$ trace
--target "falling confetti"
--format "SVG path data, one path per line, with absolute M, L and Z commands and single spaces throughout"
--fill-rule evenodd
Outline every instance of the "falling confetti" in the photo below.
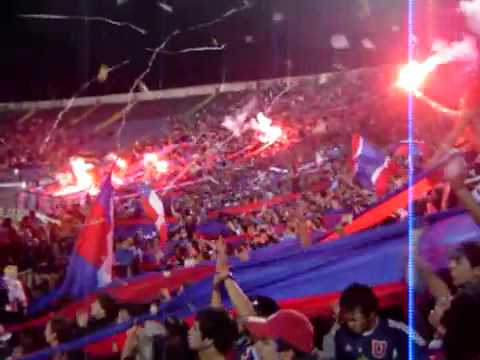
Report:
M 159 50 L 150 48 L 145 49 L 150 52 L 156 52 L 168 55 L 172 55 L 190 53 L 195 52 L 216 51 L 221 51 L 225 49 L 226 45 L 222 45 L 220 46 L 210 46 L 198 47 L 188 48 L 180 50 L 175 51 L 169 50 L 162 50 L 164 49 Z
M 284 17 L 283 13 L 279 12 L 274 12 L 273 16 L 272 17 L 273 22 L 274 22 L 278 23 L 284 21 Z
M 20 125 L 21 124 L 30 119 L 36 112 L 36 110 L 34 109 L 32 109 L 29 111 L 17 121 Z
M 366 38 L 363 38 L 361 42 L 363 47 L 366 49 L 371 50 L 375 50 L 376 48 L 376 47 L 370 39 Z
M 273 99 L 267 109 L 266 112 L 268 114 L 272 111 L 273 107 L 279 99 L 283 97 L 288 91 L 290 91 L 292 84 L 290 80 L 288 79 L 287 78 L 287 83 L 284 89 L 278 94 Z
M 217 18 L 211 21 L 192 26 L 186 29 L 185 32 L 195 31 L 202 28 L 209 27 L 215 24 L 223 22 L 226 19 L 236 14 L 252 7 L 252 6 L 249 1 L 244 1 L 243 5 L 239 7 L 231 9 L 227 11 Z
M 146 84 L 142 81 L 139 84 L 139 88 L 141 92 L 145 93 L 149 93 L 150 91 Z
M 128 27 L 137 32 L 143 35 L 147 34 L 146 30 L 130 23 L 112 20 L 108 18 L 102 17 L 77 16 L 73 16 L 53 14 L 21 14 L 17 17 L 24 18 L 34 19 L 49 20 L 79 20 L 83 21 L 104 22 L 113 25 L 121 27 Z
M 173 13 L 173 7 L 168 4 L 167 4 L 163 2 L 158 1 L 157 4 L 160 8 L 167 12 L 172 13 Z
M 70 125 L 75 125 L 87 118 L 91 115 L 100 107 L 100 103 L 98 103 L 93 106 L 93 107 L 88 108 L 84 113 L 75 118 L 74 118 L 70 121 Z
M 49 142 L 54 134 L 64 115 L 70 110 L 74 103 L 77 97 L 87 89 L 92 83 L 96 81 L 97 75 L 82 85 L 78 91 L 71 97 L 67 104 L 58 115 L 44 142 L 44 143 L 40 150 L 41 153 L 45 151 Z
M 226 19 L 240 12 L 250 8 L 251 4 L 247 1 L 244 1 L 242 6 L 228 10 L 219 17 L 213 20 L 190 27 L 185 30 L 181 31 L 177 29 L 167 36 L 163 42 L 156 49 L 149 49 L 153 52 L 149 60 L 146 68 L 134 81 L 129 91 L 126 105 L 122 111 L 122 120 L 117 132 L 116 139 L 117 137 L 117 147 L 120 148 L 120 142 L 122 133 L 126 123 L 127 116 L 134 106 L 135 105 L 134 92 L 139 85 L 150 72 L 156 59 L 160 53 L 165 52 L 165 48 L 171 40 L 173 38 L 185 32 L 189 32 L 211 26 L 215 24 L 223 22 Z M 202 51 L 212 50 L 212 47 L 206 47 L 202 48 L 193 48 L 177 51 L 177 53 L 182 53 Z M 222 50 L 223 46 L 220 48 L 213 48 L 216 50 Z
M 251 42 L 252 44 L 254 39 L 252 35 L 248 35 L 246 36 L 245 37 L 245 42 L 249 44 L 250 44 Z
M 349 43 L 347 39 L 344 35 L 340 34 L 336 34 L 332 36 L 331 40 L 331 44 L 334 49 L 341 50 L 347 49 L 350 47 Z
M 102 64 L 97 75 L 97 81 L 102 83 L 105 82 L 108 78 L 109 68 L 107 65 L 103 64 Z
M 40 152 L 44 152 L 46 148 L 63 117 L 70 109 L 73 105 L 77 97 L 84 91 L 93 83 L 98 80 L 98 74 L 92 78 L 81 86 L 74 94 L 70 99 L 65 107 L 58 115 L 44 142 L 43 146 L 41 147 Z M 126 60 L 108 69 L 107 74 L 111 72 L 115 71 L 122 67 L 126 65 L 131 61 Z

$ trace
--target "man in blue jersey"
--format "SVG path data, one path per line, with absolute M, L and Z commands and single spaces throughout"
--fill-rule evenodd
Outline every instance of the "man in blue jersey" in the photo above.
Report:
M 391 360 L 395 359 L 403 360 L 408 358 L 408 328 L 405 324 L 396 321 L 379 318 L 378 313 L 379 301 L 370 287 L 360 284 L 352 284 L 345 289 L 340 298 L 340 314 L 341 326 L 335 334 L 335 360 L 373 360 L 378 359 Z M 421 360 L 428 359 L 425 347 L 426 343 L 422 338 L 415 334 L 414 339 L 414 345 L 417 359 Z

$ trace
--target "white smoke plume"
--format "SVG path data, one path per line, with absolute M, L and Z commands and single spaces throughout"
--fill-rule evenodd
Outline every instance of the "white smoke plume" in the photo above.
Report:
M 254 110 L 257 105 L 257 100 L 254 96 L 250 101 L 232 116 L 229 115 L 225 117 L 224 121 L 221 125 L 230 131 L 231 131 L 234 136 L 239 137 L 247 129 L 249 125 L 246 121 Z
M 448 43 L 444 41 L 440 40 L 435 41 L 431 49 L 435 52 L 436 63 L 441 64 L 445 64 L 454 61 L 460 61 L 473 62 L 477 60 L 478 56 L 478 51 L 475 38 L 472 36 L 465 36 L 463 40 L 454 42 Z
M 469 27 L 471 31 L 480 36 L 480 0 L 462 0 L 459 6 L 460 10 L 465 16 Z

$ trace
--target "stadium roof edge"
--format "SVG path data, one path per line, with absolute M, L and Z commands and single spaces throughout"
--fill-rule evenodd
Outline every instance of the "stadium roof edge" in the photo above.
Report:
M 316 80 L 320 83 L 325 82 L 325 78 L 335 73 L 324 73 L 315 75 L 292 77 L 243 82 L 224 83 L 178 88 L 145 92 L 134 92 L 132 100 L 139 102 L 166 99 L 183 98 L 193 96 L 212 95 L 216 93 L 241 92 L 241 91 L 261 89 L 265 87 L 285 82 L 297 82 L 305 80 Z M 45 110 L 65 107 L 71 99 L 61 99 L 59 100 L 38 101 L 10 102 L 0 103 L 0 112 L 31 110 Z M 127 103 L 129 97 L 128 93 L 90 97 L 80 97 L 75 99 L 72 107 L 76 107 L 97 105 L 110 104 L 118 104 Z

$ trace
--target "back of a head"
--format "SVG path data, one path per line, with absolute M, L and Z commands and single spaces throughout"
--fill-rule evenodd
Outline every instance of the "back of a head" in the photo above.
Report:
M 75 328 L 72 322 L 66 318 L 60 317 L 53 317 L 50 321 L 51 332 L 55 334 L 58 342 L 63 343 L 67 342 L 73 339 L 75 335 Z
M 26 329 L 20 332 L 19 339 L 20 344 L 22 348 L 24 354 L 29 354 L 34 352 L 43 348 L 44 344 L 44 340 L 42 335 L 41 329 L 37 328 L 32 328 L 30 329 Z
M 363 284 L 353 283 L 346 288 L 342 293 L 340 299 L 340 309 L 343 311 L 354 311 L 358 308 L 364 314 L 368 315 L 377 312 L 379 307 L 378 299 L 371 288 Z
M 192 360 L 196 358 L 195 353 L 189 348 L 188 341 L 188 326 L 183 320 L 176 318 L 168 318 L 165 322 L 165 326 L 167 330 L 168 334 L 167 340 L 165 345 L 164 359 Z
M 273 299 L 269 297 L 263 296 L 256 296 L 251 299 L 251 300 L 257 316 L 266 318 L 280 310 L 280 308 L 277 302 Z
M 187 324 L 184 320 L 176 318 L 177 317 L 167 317 L 164 324 L 167 331 L 170 336 L 184 337 L 188 336 L 188 329 L 189 329 Z
M 119 311 L 123 310 L 127 312 L 130 316 L 135 317 L 140 316 L 149 312 L 150 308 L 150 304 L 146 304 L 124 303 L 116 303 L 113 305 L 110 304 L 106 305 Z
M 480 267 L 480 241 L 467 241 L 460 244 L 454 251 L 451 255 L 452 258 L 465 257 L 468 261 L 472 267 Z
M 442 322 L 446 329 L 446 333 L 443 340 L 444 344 L 444 350 L 448 360 L 475 360 L 480 359 L 480 350 L 479 331 L 478 327 L 480 323 L 480 283 L 474 283 L 466 285 L 455 297 L 449 309 L 443 317 Z
M 117 303 L 114 298 L 110 295 L 106 293 L 102 293 L 97 295 L 97 301 L 98 301 L 105 312 L 105 314 L 106 318 L 113 321 L 117 317 L 119 309 L 119 307 Z
M 212 340 L 215 347 L 219 353 L 226 354 L 231 350 L 238 335 L 238 329 L 236 323 L 224 309 L 209 307 L 197 313 L 196 319 L 199 325 L 203 338 L 207 338 Z

